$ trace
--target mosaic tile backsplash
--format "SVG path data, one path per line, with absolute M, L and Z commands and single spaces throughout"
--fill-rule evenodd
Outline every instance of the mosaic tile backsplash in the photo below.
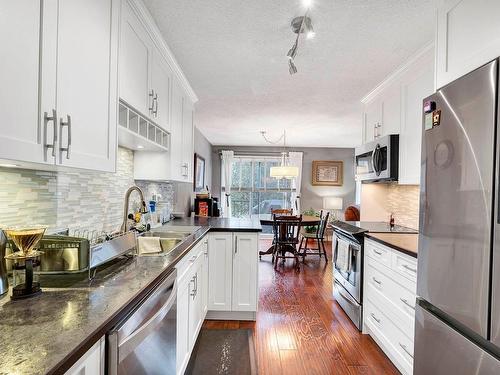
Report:
M 107 173 L 88 171 L 52 172 L 18 169 L 0 168 L 0 225 L 5 226 L 41 224 L 54 228 L 69 228 L 71 233 L 75 230 L 102 231 L 108 232 L 119 229 L 122 221 L 124 196 L 127 189 L 136 183 L 144 190 L 145 198 L 148 202 L 153 193 L 162 195 L 159 205 L 168 205 L 173 208 L 175 200 L 175 188 L 172 183 L 155 183 L 144 181 L 133 181 L 133 152 L 123 148 L 118 148 L 117 173 Z M 132 192 L 130 207 L 139 203 L 139 195 Z
M 419 185 L 400 185 L 396 183 L 391 184 L 362 184 L 361 201 L 361 220 L 370 221 L 383 221 L 388 222 L 391 214 L 393 212 L 396 224 L 411 228 L 418 229 L 419 225 Z

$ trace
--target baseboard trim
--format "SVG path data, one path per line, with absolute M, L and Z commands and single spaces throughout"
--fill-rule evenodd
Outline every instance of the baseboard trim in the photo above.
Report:
M 208 311 L 205 318 L 207 320 L 235 320 L 252 321 L 256 321 L 256 312 L 238 311 Z

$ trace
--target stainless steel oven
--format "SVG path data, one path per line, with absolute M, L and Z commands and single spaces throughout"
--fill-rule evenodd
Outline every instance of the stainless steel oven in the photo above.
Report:
M 333 293 L 334 297 L 359 330 L 361 330 L 362 324 L 362 257 L 363 237 L 357 238 L 356 236 L 334 230 L 333 243 L 333 260 L 334 264 L 333 271 L 334 284 Z M 339 257 L 339 247 L 344 243 L 344 248 L 348 248 L 348 255 L 349 263 L 347 267 L 340 265 Z
M 120 374 L 176 374 L 176 302 L 177 298 L 176 269 L 159 283 L 138 305 L 134 310 L 111 330 L 107 336 L 108 350 L 107 367 L 109 375 Z
M 356 147 L 355 152 L 356 174 L 356 180 L 367 182 L 398 181 L 399 144 L 399 135 L 389 135 L 379 138 L 371 142 Z

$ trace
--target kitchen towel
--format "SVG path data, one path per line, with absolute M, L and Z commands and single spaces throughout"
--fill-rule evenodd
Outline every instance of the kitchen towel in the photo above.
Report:
M 162 250 L 160 242 L 160 237 L 138 237 L 138 244 L 139 254 L 141 254 L 158 253 L 162 251 Z
M 349 243 L 340 239 L 337 239 L 337 256 L 335 262 L 336 267 L 341 271 L 344 272 L 350 272 L 350 262 L 351 254 L 350 247 Z

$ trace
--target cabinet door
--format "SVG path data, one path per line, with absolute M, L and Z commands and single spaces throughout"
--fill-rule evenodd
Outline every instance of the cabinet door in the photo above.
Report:
M 189 298 L 189 346 L 190 352 L 195 344 L 198 332 L 198 328 L 201 314 L 200 310 L 201 304 L 200 305 L 201 295 L 197 291 L 197 287 L 199 283 L 198 279 L 199 275 L 199 264 L 193 276 L 190 280 L 191 284 L 191 288 Z
M 422 122 L 422 109 L 423 99 L 432 93 L 433 89 L 433 69 L 432 62 L 429 61 L 428 67 L 419 74 L 412 75 L 411 80 L 403 83 L 402 90 L 403 105 L 401 131 L 399 139 L 400 144 L 399 151 L 400 155 L 399 170 L 399 184 L 412 184 L 416 185 L 420 184 L 421 156 Z
M 401 91 L 399 82 L 394 84 L 394 85 L 387 89 L 387 91 L 382 94 L 383 98 L 382 109 L 382 127 L 378 129 L 378 134 L 381 136 L 392 134 L 400 134 L 401 112 Z
M 43 112 L 46 111 L 50 117 L 55 107 L 55 101 L 39 109 L 39 78 L 41 1 L 21 0 L 16 1 L 0 0 L 0 60 L 2 64 L 0 71 L 0 106 L 2 117 L 0 124 L 0 158 L 14 160 L 54 164 L 55 159 L 52 155 L 52 151 L 44 148 L 46 134 L 48 143 L 53 144 L 54 121 L 43 122 Z
M 209 235 L 209 281 L 208 304 L 208 310 L 225 311 L 231 311 L 232 275 L 233 262 L 232 241 L 233 237 L 231 233 L 213 233 Z
M 182 130 L 183 150 L 183 170 L 182 174 L 183 180 L 193 181 L 192 174 L 192 166 L 194 157 L 193 148 L 193 106 L 188 98 L 184 98 L 183 113 L 183 126 Z
M 437 12 L 436 65 L 436 88 L 440 88 L 463 75 L 485 64 L 500 55 L 500 22 L 498 22 L 498 14 L 500 14 L 500 2 L 496 0 L 484 0 L 480 2 L 473 0 L 445 0 L 440 2 Z
M 167 64 L 157 50 L 153 49 L 153 54 L 151 74 L 151 89 L 154 93 L 154 99 L 152 116 L 154 121 L 164 129 L 170 132 L 170 85 L 172 77 L 171 72 Z
M 234 247 L 233 251 L 234 255 L 233 264 L 232 291 L 232 311 L 256 311 L 257 309 L 258 258 L 258 234 L 241 233 L 234 233 Z
M 64 375 L 83 375 L 88 374 L 103 375 L 105 372 L 105 338 L 103 337 L 91 347 Z
M 119 0 L 66 0 L 59 2 L 58 27 L 57 92 L 57 108 L 60 121 L 60 149 L 58 163 L 68 166 L 106 171 L 114 171 L 116 158 L 117 104 L 117 71 Z
M 182 133 L 183 123 L 183 103 L 184 101 L 182 89 L 178 82 L 174 79 L 172 84 L 171 131 L 170 154 L 171 169 L 170 172 L 172 180 L 182 181 L 183 179 L 182 175 L 183 143 Z
M 380 132 L 380 128 L 377 128 L 377 126 L 382 126 L 382 104 L 379 99 L 375 99 L 375 100 L 369 103 L 365 107 L 364 130 L 364 143 L 368 142 L 373 141 Z
M 120 98 L 146 116 L 150 116 L 152 100 L 149 89 L 151 50 L 152 42 L 146 30 L 132 9 L 128 1 L 123 1 L 121 32 L 120 59 L 120 90 L 119 94 Z
M 177 305 L 177 329 L 176 354 L 177 362 L 176 366 L 178 374 L 182 374 L 188 362 L 190 354 L 189 337 L 189 313 L 190 293 L 192 286 L 190 280 L 186 278 L 187 282 L 180 283 L 178 288 Z
M 203 244 L 203 252 L 202 279 L 201 289 L 202 301 L 202 319 L 206 319 L 205 318 L 208 308 L 208 299 L 209 267 L 209 261 L 208 242 L 208 238 L 205 238 Z

